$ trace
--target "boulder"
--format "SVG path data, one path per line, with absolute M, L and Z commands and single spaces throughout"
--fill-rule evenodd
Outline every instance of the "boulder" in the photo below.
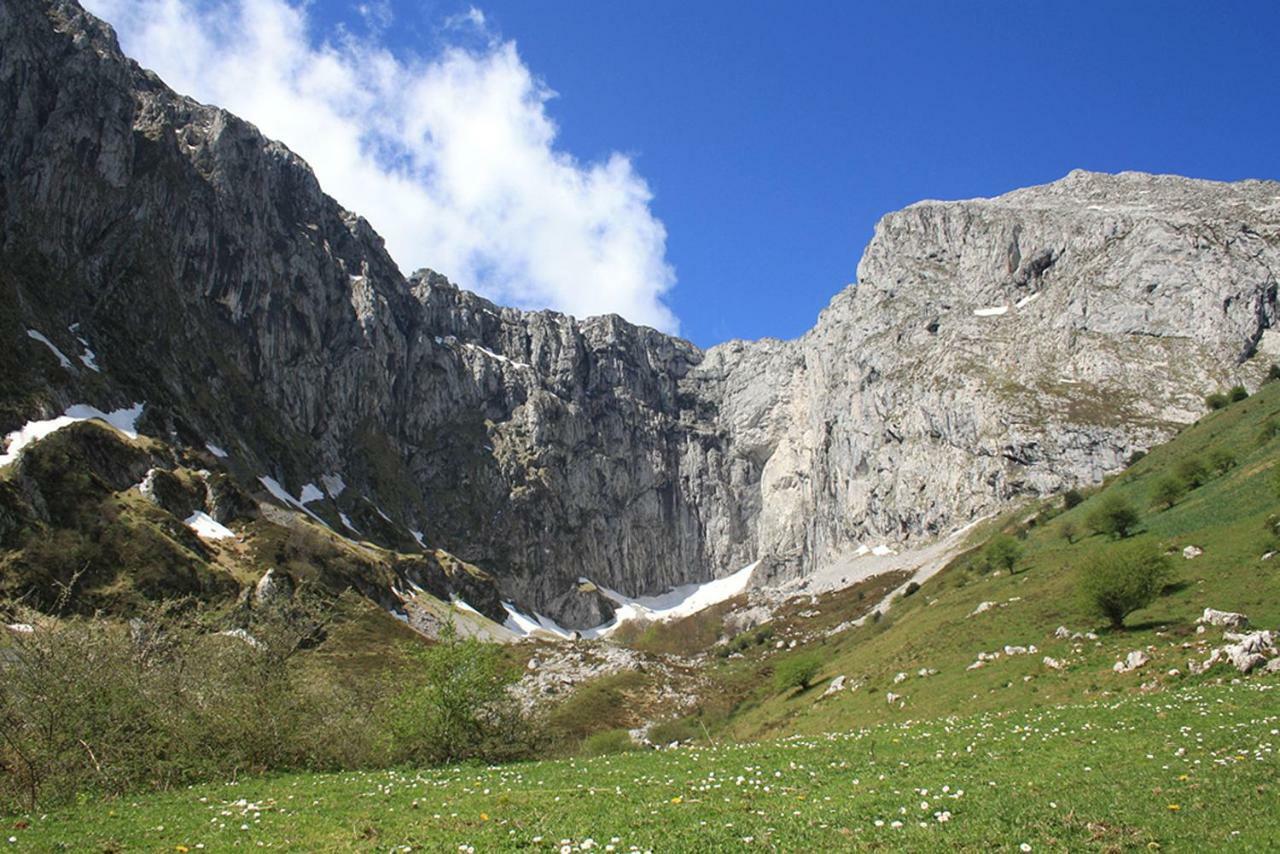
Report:
M 1198 622 L 1213 626 L 1218 626 L 1238 631 L 1247 627 L 1248 623 L 1247 617 L 1241 613 L 1222 611 L 1211 608 L 1206 608 Z

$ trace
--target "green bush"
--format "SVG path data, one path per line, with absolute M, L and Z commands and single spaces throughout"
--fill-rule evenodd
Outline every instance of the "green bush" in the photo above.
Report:
M 1083 503 L 1084 498 L 1080 491 L 1074 488 L 1066 491 L 1063 495 L 1063 502 L 1064 510 L 1069 510 Z
M 1219 448 L 1211 453 L 1209 459 L 1209 465 L 1214 472 L 1220 475 L 1225 473 L 1237 465 L 1237 461 L 1236 457 L 1231 451 Z
M 1248 398 L 1249 394 L 1243 385 L 1237 385 L 1232 387 L 1228 393 L 1229 402 L 1237 402 L 1242 401 Z
M 1187 494 L 1187 485 L 1183 479 L 1174 475 L 1167 475 L 1156 484 L 1153 494 L 1153 505 L 1167 509 L 1172 508 Z
M 1230 402 L 1226 394 L 1220 393 L 1214 393 L 1209 395 L 1205 399 L 1205 405 L 1211 410 L 1219 410 L 1225 408 Z
M 628 730 L 619 728 L 600 732 L 587 737 L 583 742 L 581 752 L 586 756 L 599 756 L 622 753 L 637 750 L 640 745 L 636 743 Z
M 503 744 L 519 743 L 511 737 L 520 727 L 521 722 L 507 688 L 517 675 L 504 664 L 501 646 L 459 636 L 451 622 L 442 628 L 438 643 L 431 647 L 411 650 L 410 656 L 416 665 L 416 678 L 401 690 L 393 703 L 390 728 L 397 747 L 413 760 L 431 763 L 447 763 L 476 758 L 495 759 Z
M 989 570 L 1002 569 L 1012 573 L 1024 550 L 1017 540 L 1005 534 L 1000 534 L 991 540 L 985 550 L 985 560 Z
M 1275 364 L 1273 363 L 1270 367 L 1266 378 L 1264 382 L 1271 382 L 1280 379 L 1280 365 Z
M 1136 450 L 1131 453 L 1126 462 L 1127 467 L 1131 467 L 1146 457 L 1146 451 L 1142 450 Z
M 1186 485 L 1188 489 L 1193 490 L 1204 484 L 1209 478 L 1209 471 L 1203 460 L 1197 457 L 1191 457 L 1181 460 L 1176 468 L 1176 474 Z
M 805 653 L 786 658 L 775 667 L 775 686 L 779 692 L 787 691 L 798 688 L 803 690 L 809 687 L 812 679 L 816 676 L 821 667 L 821 662 L 817 655 L 812 653 Z
M 1122 539 L 1130 535 L 1140 520 L 1139 512 L 1128 502 L 1118 496 L 1108 496 L 1088 515 L 1087 524 L 1094 533 L 1106 535 L 1116 539 Z
M 1124 546 L 1115 546 L 1089 560 L 1081 569 L 1079 580 L 1080 593 L 1087 607 L 1093 612 L 1107 619 L 1113 628 L 1122 628 L 1127 616 L 1152 602 L 1166 585 L 1171 574 L 1171 566 L 1168 558 L 1155 546 L 1148 543 Z

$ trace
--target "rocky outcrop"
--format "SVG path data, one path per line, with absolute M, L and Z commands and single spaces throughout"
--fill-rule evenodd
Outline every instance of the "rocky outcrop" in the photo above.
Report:
M 1280 184 L 1221 184 L 1163 176 L 1074 173 L 1061 181 L 991 199 L 921 203 L 883 218 L 850 286 L 834 298 L 811 332 L 796 341 L 731 342 L 706 350 L 612 316 L 585 319 L 497 307 L 426 270 L 405 279 L 366 222 L 328 199 L 303 160 L 229 113 L 177 95 L 121 54 L 111 30 L 68 0 L 11 0 L 0 10 L 0 265 L 0 434 L 85 400 L 101 408 L 146 400 L 142 432 L 201 454 L 210 469 L 256 491 L 268 476 L 335 531 L 406 551 L 441 548 L 492 575 L 505 597 L 578 628 L 607 620 L 609 607 L 579 577 L 637 596 L 720 575 L 761 558 L 761 582 L 799 577 L 863 543 L 913 540 L 947 531 L 1017 498 L 1095 480 L 1197 416 L 1204 394 L 1236 381 L 1255 382 L 1269 365 L 1280 254 Z M 25 330 L 36 329 L 66 354 L 91 347 L 100 371 L 71 358 L 66 366 Z

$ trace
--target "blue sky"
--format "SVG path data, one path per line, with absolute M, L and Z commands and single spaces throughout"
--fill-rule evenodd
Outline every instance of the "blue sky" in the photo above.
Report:
M 633 2 L 492 0 L 473 4 L 485 19 L 474 40 L 513 43 L 524 68 L 557 94 L 541 107 L 556 129 L 554 149 L 588 165 L 621 153 L 632 171 L 618 180 L 640 179 L 652 194 L 647 211 L 665 227 L 665 261 L 674 272 L 674 285 L 651 296 L 674 313 L 680 333 L 704 347 L 734 337 L 793 337 L 807 330 L 834 293 L 853 280 L 858 259 L 880 215 L 922 198 L 965 198 L 1053 180 L 1073 169 L 1162 171 L 1215 179 L 1280 178 L 1280 89 L 1275 47 L 1280 41 L 1280 2 L 895 2 L 891 3 Z M 307 36 L 316 43 L 332 40 L 340 25 L 355 39 L 375 43 L 407 61 L 431 56 L 462 38 L 453 24 L 471 10 L 472 3 L 399 1 L 361 4 L 315 0 L 305 9 Z M 536 304 L 545 297 L 510 292 L 515 303 Z M 652 258 L 637 276 L 655 276 Z

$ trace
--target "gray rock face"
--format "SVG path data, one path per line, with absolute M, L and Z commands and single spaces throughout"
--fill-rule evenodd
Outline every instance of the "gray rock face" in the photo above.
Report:
M 580 576 L 636 596 L 724 574 L 760 557 L 762 582 L 800 576 L 858 545 L 912 540 L 955 528 L 1016 498 L 1094 481 L 1198 415 L 1203 395 L 1237 381 L 1256 383 L 1270 361 L 1280 250 L 1280 184 L 1219 184 L 1164 176 L 1073 173 L 1061 181 L 985 200 L 919 203 L 881 220 L 852 285 L 836 296 L 810 332 L 796 341 L 731 342 L 706 350 L 612 316 L 586 319 L 496 307 L 425 270 L 405 280 L 367 223 L 326 197 L 303 160 L 227 112 L 180 97 L 120 54 L 112 32 L 70 0 L 6 0 L 0 14 L 0 303 L 0 363 L 10 378 L 0 394 L 0 434 L 83 401 L 105 408 L 145 400 L 144 432 L 203 453 L 207 441 L 228 453 L 207 459 L 256 491 L 261 476 L 272 476 L 294 495 L 323 482 L 325 495 L 306 506 L 336 528 L 401 549 L 443 548 L 495 575 L 506 597 L 580 628 L 608 619 L 608 603 L 578 585 Z M 69 354 L 89 340 L 103 372 L 60 367 L 26 329 L 39 329 Z

